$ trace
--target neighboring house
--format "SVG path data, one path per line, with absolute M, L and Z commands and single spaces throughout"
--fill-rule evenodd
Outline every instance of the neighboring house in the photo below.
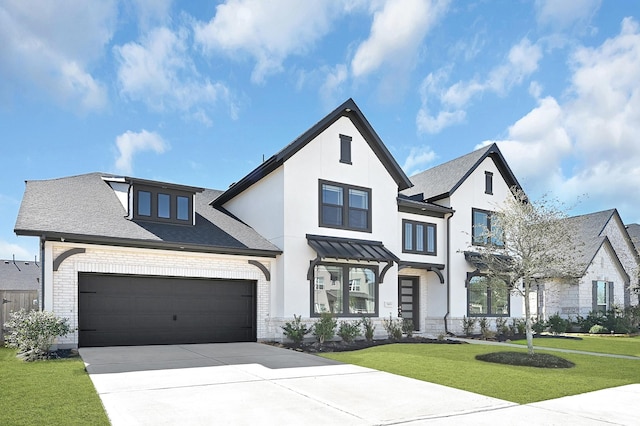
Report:
M 623 307 L 638 303 L 638 295 L 630 288 L 637 285 L 638 255 L 617 211 L 614 209 L 572 217 L 565 219 L 575 234 L 573 243 L 576 248 L 575 262 L 583 272 L 582 276 L 575 282 L 548 281 L 540 284 L 538 303 L 538 313 L 543 319 L 558 313 L 563 317 L 587 316 L 591 311 L 605 311 L 615 306 Z
M 640 254 L 640 224 L 627 224 L 626 227 L 628 233 L 631 240 L 635 247 L 637 252 Z
M 410 178 L 414 186 L 402 191 L 403 195 L 426 202 L 454 209 L 455 213 L 447 217 L 447 233 L 442 236 L 446 239 L 444 259 L 447 277 L 445 286 L 427 288 L 426 329 L 434 333 L 441 332 L 445 326 L 447 332 L 462 332 L 462 321 L 464 317 L 520 317 L 524 314 L 522 298 L 509 292 L 507 284 L 500 288 L 493 285 L 490 289 L 481 278 L 482 272 L 473 255 L 473 246 L 490 243 L 481 239 L 482 227 L 491 227 L 491 215 L 508 197 L 512 197 L 512 190 L 522 188 L 495 143 L 461 157 L 427 170 Z M 407 274 L 413 271 L 402 270 Z
M 30 310 L 39 308 L 39 298 L 41 276 L 42 272 L 38 263 L 33 261 L 0 260 L 0 329 L 3 329 L 3 324 L 9 319 L 9 315 L 13 312 L 22 309 Z M 3 340 L 4 331 L 0 333 L 0 342 L 4 341 Z

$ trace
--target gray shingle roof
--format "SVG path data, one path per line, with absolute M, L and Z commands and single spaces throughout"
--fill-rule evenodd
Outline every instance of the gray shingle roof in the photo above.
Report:
M 626 225 L 626 228 L 629 235 L 637 251 L 640 252 L 640 224 L 637 224 L 633 223 L 635 224 L 630 224 Z
M 607 239 L 606 235 L 603 232 L 607 224 L 616 211 L 613 209 L 577 216 L 570 217 L 564 220 L 573 228 L 574 234 L 574 244 L 579 249 L 575 251 L 577 264 L 585 271 L 588 267 L 595 256 L 597 252 Z
M 434 201 L 450 196 L 458 187 L 475 169 L 485 158 L 491 156 L 494 160 L 498 168 L 509 186 L 515 186 L 519 188 L 521 187 L 495 143 L 422 172 L 410 177 L 410 179 L 414 186 L 402 191 L 402 194 L 409 196 L 422 193 L 425 201 Z
M 209 203 L 224 192 L 208 189 L 195 193 L 196 225 L 192 226 L 130 220 L 126 218 L 127 213 L 110 186 L 102 178 L 105 174 L 91 173 L 83 175 L 40 181 L 27 181 L 24 195 L 15 226 L 15 232 L 19 235 L 44 235 L 48 238 L 64 238 L 70 241 L 122 244 L 135 246 L 168 247 L 217 252 L 240 253 L 261 252 L 266 255 L 274 255 L 280 252 L 278 248 L 248 226 L 226 213 L 211 207 Z
M 41 270 L 39 264 L 32 261 L 22 261 L 4 260 L 0 260 L 0 290 L 39 290 L 40 284 Z

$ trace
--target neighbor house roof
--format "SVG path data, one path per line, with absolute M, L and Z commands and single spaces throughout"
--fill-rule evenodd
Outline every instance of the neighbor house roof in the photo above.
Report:
M 4 260 L 0 260 L 0 290 L 38 290 L 40 286 L 41 269 L 39 264 L 32 261 Z
M 104 177 L 112 180 L 113 176 L 100 173 L 90 173 L 85 175 L 38 181 L 27 181 L 25 192 L 15 227 L 16 235 L 43 236 L 48 239 L 63 239 L 68 241 L 111 244 L 118 245 L 238 254 L 250 254 L 274 256 L 281 251 L 250 227 L 225 212 L 211 207 L 208 203 L 223 193 L 215 190 L 172 185 L 172 187 L 189 188 L 195 192 L 195 226 L 189 226 L 128 219 L 126 210 Z M 129 182 L 141 182 L 131 178 L 123 178 Z M 147 184 L 153 181 L 142 181 Z
M 504 158 L 497 145 L 495 143 L 465 155 L 429 169 L 410 177 L 413 187 L 404 190 L 402 193 L 409 196 L 422 194 L 421 199 L 431 202 L 450 197 L 456 190 L 479 165 L 488 157 L 492 158 L 501 174 L 509 187 L 522 188 Z
M 640 224 L 637 224 L 633 223 L 635 224 L 630 224 L 626 225 L 626 228 L 631 240 L 635 247 L 638 252 L 640 253 Z
M 564 219 L 574 233 L 573 243 L 576 248 L 575 252 L 575 263 L 585 272 L 602 246 L 606 244 L 615 253 L 607 236 L 603 232 L 607 224 L 616 213 L 615 209 L 614 209 L 571 217 Z M 620 268 L 624 271 L 620 261 L 615 254 Z
M 351 98 L 342 104 L 280 151 L 268 159 L 228 189 L 219 197 L 212 202 L 213 205 L 220 206 L 245 190 L 278 168 L 288 159 L 305 146 L 335 122 L 342 117 L 348 117 L 353 123 L 397 184 L 399 190 L 409 188 L 412 184 L 356 104 Z

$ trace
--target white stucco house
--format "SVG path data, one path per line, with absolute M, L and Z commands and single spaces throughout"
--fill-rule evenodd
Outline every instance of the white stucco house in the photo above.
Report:
M 224 191 L 97 173 L 39 181 L 28 181 L 14 230 L 18 235 L 39 237 L 41 245 L 43 309 L 68 318 L 77 331 L 58 342 L 63 346 L 103 346 L 272 340 L 283 338 L 281 326 L 298 314 L 310 323 L 326 311 L 343 320 L 370 317 L 377 325 L 377 335 L 383 336 L 382 320 L 389 317 L 411 319 L 418 334 L 460 333 L 464 316 L 522 317 L 522 300 L 506 291 L 488 288 L 475 279 L 480 273 L 471 254 L 474 244 L 485 244 L 473 230 L 491 224 L 491 212 L 511 195 L 510 188 L 520 186 L 496 145 L 491 145 L 408 178 L 353 100 L 349 99 L 281 150 Z
M 634 290 L 638 284 L 638 254 L 630 236 L 616 209 L 612 209 L 599 212 L 572 217 L 565 219 L 575 232 L 573 244 L 577 247 L 575 261 L 582 271 L 582 276 L 570 283 L 553 281 L 540 282 L 539 286 L 537 306 L 540 317 L 546 319 L 555 314 L 565 318 L 574 318 L 579 315 L 584 317 L 593 311 L 606 311 L 615 306 L 622 307 L 638 304 L 638 293 Z

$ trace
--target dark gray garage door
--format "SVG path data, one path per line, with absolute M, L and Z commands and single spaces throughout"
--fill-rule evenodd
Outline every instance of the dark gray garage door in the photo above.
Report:
M 79 347 L 102 346 L 205 343 L 249 341 L 256 341 L 256 322 L 255 281 L 174 278 L 80 273 L 79 278 Z

